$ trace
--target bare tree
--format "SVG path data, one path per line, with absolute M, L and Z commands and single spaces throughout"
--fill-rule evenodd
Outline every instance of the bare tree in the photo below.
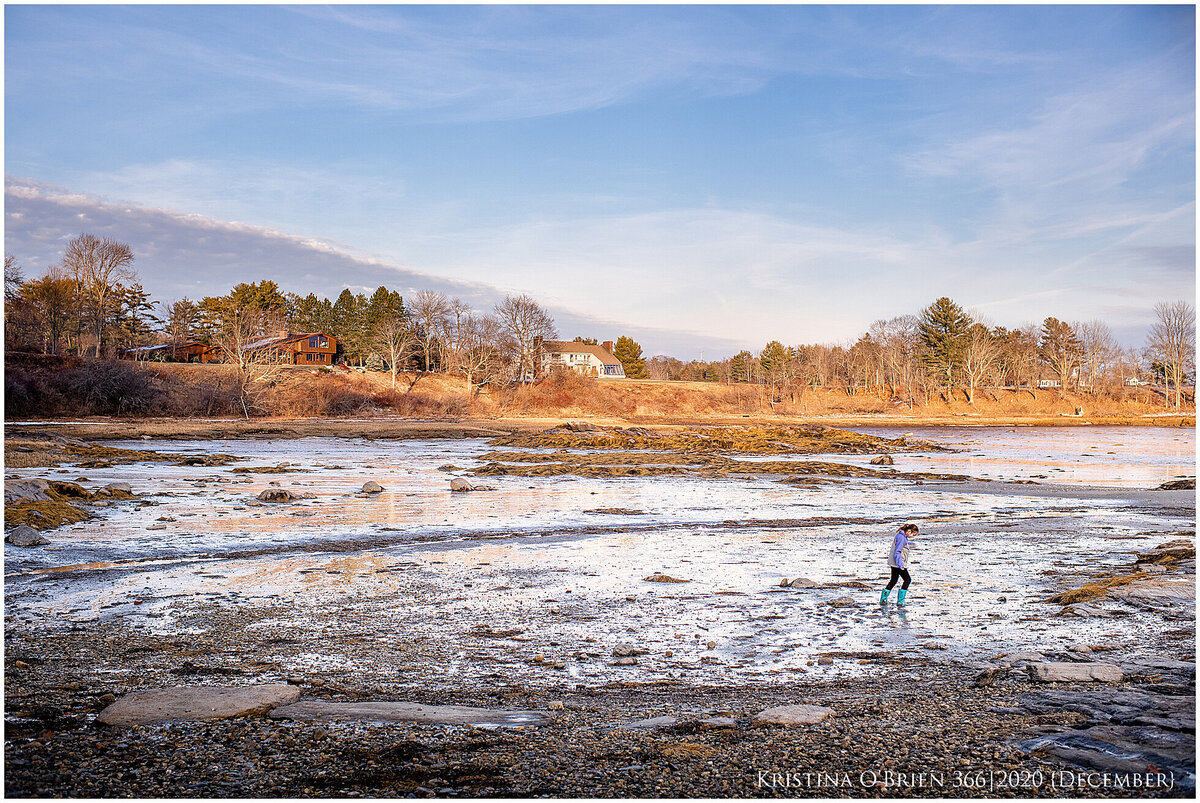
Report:
M 1074 329 L 1079 339 L 1082 351 L 1081 364 L 1089 384 L 1094 392 L 1109 373 L 1109 369 L 1116 358 L 1118 351 L 1115 341 L 1107 324 L 1099 320 L 1074 323 Z
M 464 376 L 468 393 L 474 396 L 486 384 L 502 377 L 509 366 L 514 348 L 513 341 L 509 340 L 502 326 L 496 319 L 489 316 L 480 317 L 468 312 L 458 319 L 450 353 L 453 369 Z
M 1148 332 L 1147 349 L 1150 356 L 1161 365 L 1166 379 L 1175 390 L 1173 405 L 1177 410 L 1181 406 L 1183 382 L 1187 375 L 1195 372 L 1195 308 L 1184 300 L 1171 303 L 1161 302 L 1155 306 L 1156 321 Z
M 239 398 L 245 415 L 249 419 L 251 410 L 260 408 L 261 396 L 280 374 L 285 356 L 278 350 L 265 345 L 272 338 L 265 338 L 260 333 L 264 326 L 264 313 L 262 309 L 227 303 L 214 343 L 222 352 L 226 362 L 234 366 Z
M 967 380 L 968 400 L 973 405 L 975 388 L 983 382 L 984 378 L 992 373 L 1000 353 L 999 343 L 988 327 L 981 323 L 973 323 L 967 332 L 962 364 L 963 372 Z
M 496 306 L 494 312 L 496 319 L 507 334 L 512 338 L 516 345 L 518 365 L 517 376 L 524 376 L 527 370 L 532 371 L 536 370 L 533 345 L 536 337 L 545 340 L 557 340 L 558 334 L 554 320 L 535 300 L 526 295 L 509 296 Z
M 418 344 L 418 340 L 404 316 L 397 314 L 389 314 L 384 316 L 376 323 L 371 345 L 384 354 L 391 374 L 391 387 L 395 389 L 400 366 L 409 360 Z
M 128 245 L 108 238 L 99 238 L 90 234 L 81 234 L 69 242 L 62 261 L 62 268 L 74 277 L 80 294 L 83 310 L 89 321 L 95 341 L 96 356 L 101 355 L 106 327 L 121 284 L 134 281 L 135 275 L 131 267 L 134 260 L 133 252 Z
M 17 264 L 16 258 L 10 254 L 6 254 L 4 258 L 4 297 L 6 303 L 12 303 L 17 297 L 18 292 L 25 281 L 22 268 Z
M 452 308 L 450 300 L 443 294 L 431 291 L 420 291 L 411 298 L 408 305 L 410 317 L 419 334 L 419 349 L 426 371 L 430 371 L 437 358 L 438 336 L 446 327 Z

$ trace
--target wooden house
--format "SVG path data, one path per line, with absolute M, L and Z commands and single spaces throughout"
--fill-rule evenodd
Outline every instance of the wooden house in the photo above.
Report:
M 273 358 L 282 363 L 315 367 L 332 365 L 336 356 L 337 348 L 336 339 L 321 332 L 299 334 L 287 334 L 283 336 L 260 338 L 247 344 L 244 349 L 250 351 L 259 351 L 268 352 Z

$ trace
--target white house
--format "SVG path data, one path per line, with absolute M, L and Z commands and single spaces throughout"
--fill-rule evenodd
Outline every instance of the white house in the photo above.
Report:
M 590 345 L 579 342 L 553 341 L 543 341 L 535 339 L 535 352 L 541 375 L 547 374 L 555 367 L 568 367 L 586 376 L 601 378 L 624 378 L 625 374 L 621 362 L 612 354 L 614 345 L 612 341 L 607 341 L 600 345 Z

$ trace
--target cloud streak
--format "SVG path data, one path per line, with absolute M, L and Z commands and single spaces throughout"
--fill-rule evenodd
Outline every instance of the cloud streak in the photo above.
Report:
M 334 298 L 346 286 L 357 292 L 368 292 L 383 284 L 407 297 L 423 289 L 455 295 L 478 310 L 489 311 L 507 292 L 486 283 L 455 280 L 395 264 L 377 256 L 353 253 L 346 247 L 329 241 L 293 235 L 258 226 L 212 219 L 206 216 L 111 202 L 26 179 L 7 177 L 5 190 L 6 248 L 31 275 L 59 261 L 69 239 L 84 231 L 129 242 L 137 257 L 136 268 L 143 285 L 158 302 L 223 294 L 237 282 L 271 279 L 287 291 Z M 565 335 L 601 336 L 613 340 L 619 333 L 639 338 L 649 353 L 667 352 L 687 356 L 693 352 L 732 353 L 733 343 L 706 333 L 637 324 L 615 310 L 575 310 L 547 304 Z

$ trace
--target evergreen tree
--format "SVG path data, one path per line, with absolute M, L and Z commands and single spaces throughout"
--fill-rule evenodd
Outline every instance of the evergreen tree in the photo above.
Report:
M 947 297 L 941 297 L 922 311 L 918 328 L 921 341 L 924 347 L 923 359 L 930 371 L 943 378 L 948 386 L 952 386 L 956 375 L 961 368 L 967 346 L 967 334 L 972 321 L 962 308 Z
M 1083 352 L 1082 344 L 1074 330 L 1070 325 L 1053 317 L 1047 317 L 1043 323 L 1038 355 L 1057 375 L 1063 387 L 1067 387 L 1075 377 Z
M 643 378 L 647 375 L 641 346 L 628 336 L 620 336 L 614 346 L 614 354 L 621 363 L 626 376 L 630 378 Z

